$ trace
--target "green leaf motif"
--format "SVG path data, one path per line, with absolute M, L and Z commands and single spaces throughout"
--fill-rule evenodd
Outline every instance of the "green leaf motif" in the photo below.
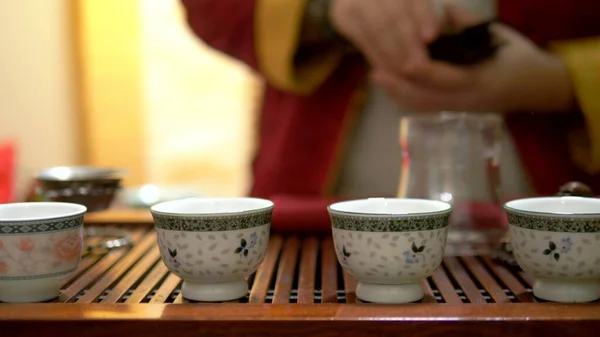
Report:
M 243 257 L 247 257 L 249 253 L 249 250 L 248 249 L 244 249 L 243 255 L 245 256 Z
M 247 243 L 245 239 L 242 238 L 241 241 L 241 247 L 246 247 Z
M 177 249 L 172 250 L 169 248 L 168 247 L 168 251 L 171 257 L 174 258 L 177 256 Z
M 550 255 L 552 251 L 549 249 L 545 249 L 543 252 L 544 255 Z
M 418 253 L 418 248 L 413 240 L 412 246 L 411 248 L 414 253 Z
M 351 255 L 351 253 L 347 252 L 344 244 L 343 249 L 343 256 L 348 257 L 352 256 Z
M 554 253 L 554 256 L 553 256 L 556 261 L 559 261 L 560 257 L 560 254 L 558 253 Z
M 554 251 L 556 248 L 556 244 L 554 242 L 550 241 L 549 242 L 549 246 L 550 250 Z
M 242 247 L 238 247 L 238 249 L 237 247 L 234 253 L 237 254 L 241 253 L 242 249 Z
M 417 249 L 417 252 L 420 253 L 424 251 L 425 249 L 425 245 L 423 245 Z

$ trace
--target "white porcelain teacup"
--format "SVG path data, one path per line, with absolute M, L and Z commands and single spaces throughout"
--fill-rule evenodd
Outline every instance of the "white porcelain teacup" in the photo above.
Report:
M 600 299 L 600 199 L 576 197 L 541 197 L 516 200 L 507 202 L 504 207 L 508 217 L 511 244 L 517 262 L 523 270 L 534 277 L 533 295 L 540 299 L 555 302 L 588 302 Z
M 331 219 L 335 249 L 339 262 L 345 270 L 359 281 L 356 291 L 357 297 L 363 301 L 379 303 L 407 303 L 421 300 L 425 294 L 420 281 L 431 275 L 441 264 L 445 250 L 448 222 L 452 209 L 450 204 L 440 201 L 416 199 L 397 199 L 373 198 L 340 202 L 330 205 L 328 209 Z
M 83 247 L 83 218 L 87 207 L 77 204 L 53 202 L 30 202 L 26 203 L 0 204 L 0 302 L 40 302 L 50 300 L 58 297 L 61 285 L 66 279 L 76 271 L 80 260 Z
M 164 202 L 152 206 L 151 210 L 158 238 L 158 243 L 163 261 L 169 270 L 184 280 L 182 288 L 183 297 L 191 300 L 212 302 L 238 299 L 248 295 L 248 285 L 244 278 L 255 272 L 264 258 L 269 239 L 271 218 L 274 207 L 273 202 L 263 199 L 243 198 L 193 198 Z

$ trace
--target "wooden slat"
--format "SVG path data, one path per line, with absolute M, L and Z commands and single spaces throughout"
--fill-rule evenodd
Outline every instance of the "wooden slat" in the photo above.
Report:
M 433 272 L 432 278 L 446 303 L 453 304 L 458 304 L 462 303 L 462 301 L 459 296 L 458 296 L 454 287 L 450 281 L 443 268 L 439 267 Z
M 343 275 L 344 281 L 344 285 L 346 297 L 346 302 L 349 303 L 354 303 L 361 302 L 357 299 L 356 294 L 357 280 L 352 276 L 345 271 L 344 271 Z
M 168 272 L 168 269 L 162 261 L 159 261 L 144 279 L 136 288 L 134 292 L 128 298 L 125 303 L 140 303 L 165 276 Z
M 116 264 L 111 268 L 82 296 L 76 301 L 79 303 L 91 303 L 98 297 L 111 285 L 152 247 L 154 245 L 156 245 L 156 236 L 154 232 L 150 232 L 137 244 Z
M 533 302 L 533 297 L 526 289 L 516 277 L 507 269 L 505 267 L 494 262 L 488 257 L 483 257 L 484 262 L 489 266 L 502 281 L 512 292 L 519 300 L 521 302 Z
M 328 237 L 323 239 L 321 247 L 321 277 L 322 303 L 337 303 L 337 266 L 338 262 L 335 253 L 332 237 Z
M 280 235 L 274 235 L 270 238 L 265 257 L 262 263 L 259 267 L 256 274 L 251 292 L 250 291 L 249 303 L 264 303 L 273 274 L 275 266 L 278 260 L 283 240 Z
M 483 265 L 474 257 L 463 257 L 463 261 L 464 261 L 467 267 L 471 272 L 478 280 L 484 287 L 496 303 L 505 303 L 510 301 L 504 291 L 495 281 L 489 274 Z
M 143 275 L 147 273 L 150 268 L 160 259 L 160 254 L 158 246 L 154 246 L 142 259 L 137 262 L 131 270 L 111 289 L 110 293 L 105 296 L 101 302 L 108 303 L 113 303 L 118 301 Z
M 108 211 L 87 213 L 86 212 L 84 220 L 86 224 L 102 225 L 109 224 L 134 224 L 138 225 L 142 224 L 149 225 L 153 224 L 153 220 L 150 212 L 146 209 L 109 209 Z
M 300 238 L 293 236 L 286 239 L 281 255 L 279 263 L 275 288 L 274 290 L 273 303 L 289 303 L 289 299 L 292 286 L 294 282 L 296 266 L 300 247 Z
M 314 296 L 315 278 L 319 245 L 317 238 L 313 237 L 305 238 L 302 245 L 301 257 L 300 261 L 298 287 L 298 303 L 314 303 Z
M 156 304 L 159 303 L 165 303 L 169 297 L 179 285 L 182 281 L 176 274 L 170 273 L 169 275 L 161 285 L 150 301 L 150 303 Z
M 75 273 L 72 274 L 69 278 L 64 281 L 62 287 L 64 287 L 68 285 L 75 280 L 81 276 L 81 274 L 87 270 L 102 257 L 100 255 L 96 255 L 88 254 L 86 256 L 82 258 Z
M 448 271 L 452 274 L 453 277 L 460 286 L 471 303 L 486 303 L 485 299 L 471 278 L 462 266 L 459 261 L 456 257 L 447 257 L 444 261 Z
M 530 288 L 533 287 L 534 282 L 534 278 L 528 274 L 522 271 L 520 271 L 519 274 L 520 277 L 528 284 Z
M 427 279 L 422 279 L 421 284 L 423 288 L 425 293 L 424 297 L 421 302 L 424 303 L 437 303 L 437 300 L 436 300 L 430 285 Z
M 182 293 L 180 292 L 174 300 L 173 303 L 176 304 L 181 304 L 185 302 L 186 301 L 183 297 Z
M 102 276 L 115 263 L 124 255 L 128 252 L 128 248 L 111 249 L 103 258 L 81 276 L 75 280 L 66 289 L 62 291 L 59 297 L 59 301 L 64 302 L 70 301 L 86 287 Z M 137 230 L 132 235 L 132 243 L 135 244 L 141 239 L 146 232 L 145 230 Z

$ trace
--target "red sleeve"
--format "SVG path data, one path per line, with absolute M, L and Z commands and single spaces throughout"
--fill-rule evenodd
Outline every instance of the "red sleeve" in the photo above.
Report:
M 188 24 L 194 33 L 207 44 L 212 47 L 247 64 L 254 69 L 257 69 L 257 60 L 255 51 L 254 20 L 254 15 L 256 0 L 181 0 L 185 10 Z
M 318 197 L 286 196 L 275 196 L 270 198 L 275 204 L 275 208 L 273 213 L 272 226 L 273 230 L 280 233 L 285 232 L 301 233 L 320 234 L 327 234 L 331 233 L 331 225 L 327 207 L 334 202 L 341 201 L 342 199 Z

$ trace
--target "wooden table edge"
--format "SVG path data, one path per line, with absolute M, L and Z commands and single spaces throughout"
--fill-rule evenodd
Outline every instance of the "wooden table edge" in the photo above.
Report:
M 525 322 L 546 321 L 562 322 L 573 321 L 597 321 L 600 325 L 600 311 L 596 310 L 596 304 L 515 303 L 501 304 L 465 304 L 461 305 L 435 304 L 384 305 L 368 304 L 258 304 L 238 303 L 199 304 L 195 303 L 183 304 L 113 304 L 109 303 L 77 304 L 64 304 L 42 303 L 40 304 L 0 304 L 0 324 L 9 321 L 52 321 L 56 322 L 77 321 L 120 321 L 143 320 L 178 321 L 339 321 L 452 322 L 469 321 L 473 322 L 484 321 L 521 321 Z

